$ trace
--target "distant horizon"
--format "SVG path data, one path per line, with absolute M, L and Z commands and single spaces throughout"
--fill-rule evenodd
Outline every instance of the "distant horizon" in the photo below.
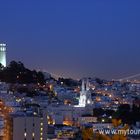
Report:
M 20 62 L 24 64 L 24 66 L 32 70 L 35 70 L 49 73 L 49 75 L 50 73 L 52 77 L 57 78 L 55 77 L 60 78 L 67 78 L 65 79 L 70 78 L 71 78 L 75 80 L 79 80 L 83 78 L 98 78 L 106 80 L 117 80 L 126 79 L 128 76 L 128 78 L 137 76 L 140 77 L 140 72 L 139 74 L 127 75 L 125 77 L 115 78 L 110 79 L 97 76 L 96 75 L 92 76 L 87 75 L 86 77 L 86 75 L 81 77 L 76 78 L 74 77 L 67 77 L 62 75 L 58 75 L 55 73 L 50 72 L 52 71 L 47 71 L 46 69 L 36 68 L 31 68 L 27 66 L 24 62 L 17 60 L 18 61 L 14 60 L 12 60 L 8 62 L 7 65 L 7 66 L 11 63 L 9 62 L 15 61 L 16 62 Z M 138 80 L 140 79 L 135 79 Z
M 13 60 L 20 60 L 27 66 L 32 69 L 44 69 L 55 74 L 65 77 L 71 77 L 76 79 L 82 77 L 88 76 L 92 77 L 94 76 L 101 77 L 104 79 L 120 79 L 120 78 L 135 74 L 140 73 L 140 54 L 139 56 L 140 48 L 140 7 L 139 9 L 140 1 L 136 0 L 136 1 L 129 0 L 125 1 L 119 0 L 116 1 L 92 0 L 87 1 L 83 0 L 76 0 L 67 1 L 63 0 L 45 1 L 25 0 L 23 1 L 16 0 L 12 1 L 2 1 L 0 5 L 0 18 L 2 19 L 0 25 L 0 40 L 7 44 L 7 56 L 8 61 Z

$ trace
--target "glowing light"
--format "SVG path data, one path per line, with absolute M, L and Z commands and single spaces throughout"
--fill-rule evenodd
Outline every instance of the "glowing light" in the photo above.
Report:
M 25 137 L 27 137 L 27 133 L 25 131 L 24 136 Z
M 16 99 L 16 102 L 21 102 L 21 99 Z
M 53 120 L 53 125 L 55 125 L 55 120 Z
M 32 137 L 35 137 L 35 133 L 32 133 Z
M 89 105 L 91 103 L 89 99 L 87 102 Z
M 62 85 L 65 83 L 61 82 L 61 86 Z
M 113 95 L 109 95 L 110 99 L 112 96 Z
M 103 124 L 105 121 L 103 118 L 102 120 Z
M 51 86 L 49 87 L 52 92 L 53 90 L 53 85 L 49 85 Z
M 34 115 L 37 115 L 36 111 L 35 113 L 34 111 Z
M 43 136 L 43 133 L 40 133 L 41 136 Z
M 73 122 L 71 121 L 63 121 L 63 125 L 70 126 L 74 125 L 73 124 Z

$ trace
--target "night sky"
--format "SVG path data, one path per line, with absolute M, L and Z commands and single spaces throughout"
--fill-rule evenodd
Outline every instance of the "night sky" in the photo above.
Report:
M 50 72 L 63 76 L 77 78 L 87 76 L 95 76 L 108 79 L 113 78 L 119 78 L 135 74 L 140 73 L 140 0 L 0 0 L 0 41 L 8 44 L 8 63 L 12 60 L 22 61 L 28 67 L 34 69 L 45 69 Z

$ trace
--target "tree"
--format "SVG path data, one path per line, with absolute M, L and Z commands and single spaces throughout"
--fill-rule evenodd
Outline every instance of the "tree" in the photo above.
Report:
M 116 111 L 113 115 L 113 118 L 117 119 L 121 119 L 123 124 L 132 124 L 133 122 L 133 115 L 132 114 L 134 113 L 131 112 L 130 105 L 126 104 L 122 104 L 124 105 L 120 105 L 117 111 L 117 113 Z
M 83 140 L 93 140 L 93 132 L 92 128 L 86 128 L 82 130 L 82 136 Z
M 3 70 L 4 66 L 0 63 L 0 71 Z
M 45 82 L 45 78 L 42 72 L 38 72 L 34 71 L 36 70 L 32 71 L 25 67 L 23 63 L 19 61 L 20 62 L 12 61 L 11 61 L 8 67 L 7 67 L 3 69 L 1 69 L 2 67 L 0 64 L 0 80 L 4 82 L 11 83 L 18 83 L 22 84 L 37 83 L 44 84 Z
M 101 108 L 96 108 L 92 110 L 94 111 L 93 112 L 94 116 L 99 117 L 103 115 L 104 115 L 105 111 Z
M 121 125 L 122 121 L 119 119 L 112 119 L 112 122 L 114 127 L 119 127 L 117 126 Z

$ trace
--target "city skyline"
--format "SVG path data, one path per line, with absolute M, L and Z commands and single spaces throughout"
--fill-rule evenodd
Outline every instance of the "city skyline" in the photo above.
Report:
M 11 2 L 7 0 L 8 1 L 1 2 L 0 9 L 0 15 L 1 19 L 0 28 L 1 33 L 0 36 L 1 43 L 6 43 L 8 47 L 7 52 L 8 62 L 13 61 L 11 60 L 22 61 L 26 65 L 33 69 L 44 69 L 55 74 L 66 77 L 79 78 L 86 76 L 106 78 L 107 79 L 120 78 L 139 73 L 140 69 L 139 55 L 140 49 L 139 33 L 140 29 L 139 25 L 140 21 L 140 16 L 139 1 L 120 1 L 115 2 L 110 0 L 106 2 L 102 0 L 99 1 L 95 0 L 94 2 L 90 0 L 87 2 L 83 0 L 79 1 L 55 1 L 51 2 L 45 1 L 39 2 L 31 0 L 31 1 L 18 2 L 17 0 Z

